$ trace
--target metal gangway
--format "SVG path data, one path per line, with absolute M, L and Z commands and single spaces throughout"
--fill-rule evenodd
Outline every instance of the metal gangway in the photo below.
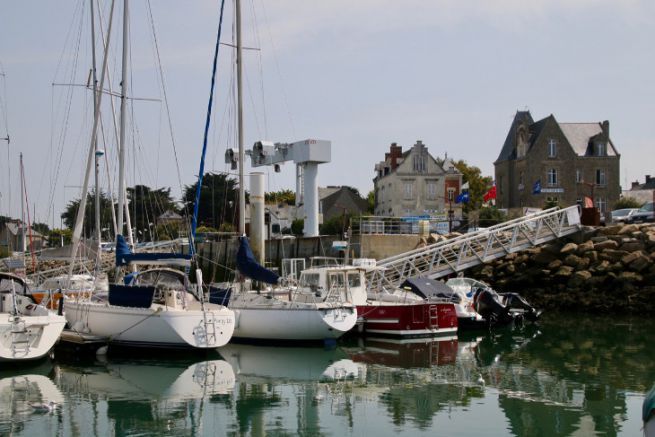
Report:
M 577 232 L 581 229 L 580 212 L 578 205 L 562 209 L 552 208 L 483 229 L 377 261 L 378 268 L 368 273 L 369 289 L 381 289 L 388 286 L 397 287 L 407 278 L 419 276 L 435 279 L 504 257 L 509 254 L 527 249 Z

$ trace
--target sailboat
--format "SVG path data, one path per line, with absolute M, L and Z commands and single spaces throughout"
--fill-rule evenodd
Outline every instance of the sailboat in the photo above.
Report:
M 223 346 L 230 340 L 234 329 L 234 312 L 221 305 L 204 302 L 202 288 L 202 274 L 200 270 L 196 271 L 197 284 L 194 288 L 186 282 L 172 280 L 160 270 L 161 275 L 153 275 L 151 271 L 130 273 L 124 277 L 122 282 L 110 284 L 107 298 L 97 293 L 86 299 L 69 299 L 65 301 L 66 319 L 74 331 L 107 338 L 108 343 L 135 347 L 194 348 L 205 349 Z M 124 269 L 143 265 L 191 267 L 191 255 L 164 253 L 135 254 L 131 251 L 122 235 L 125 198 L 124 176 L 125 172 L 125 134 L 127 71 L 128 1 L 124 0 L 123 10 L 123 60 L 121 90 L 121 119 L 120 123 L 118 229 L 116 248 L 116 277 L 120 278 Z M 82 198 L 73 236 L 73 259 L 78 245 L 92 159 L 96 148 L 96 138 L 102 93 L 98 93 L 91 142 Z M 112 2 L 100 84 L 98 88 L 102 90 L 105 76 L 113 8 Z
M 239 284 L 227 303 L 228 307 L 235 312 L 234 339 L 250 341 L 332 341 L 352 329 L 357 322 L 357 311 L 352 301 L 348 301 L 345 295 L 338 292 L 332 293 L 318 293 L 293 286 L 281 286 L 278 275 L 264 268 L 254 256 L 245 233 L 245 212 L 244 155 L 242 96 L 242 49 L 240 0 L 235 1 L 236 60 L 237 92 L 237 139 L 239 147 L 238 160 L 239 180 L 239 247 L 237 255 L 237 263 L 240 274 L 273 288 L 273 292 L 250 289 L 246 291 L 243 283 Z M 222 20 L 222 9 L 215 49 L 211 88 L 205 128 L 205 134 L 199 175 L 204 174 L 204 157 L 206 152 L 207 136 L 210 119 Z M 261 191 L 252 195 L 263 198 L 263 174 L 262 179 L 256 184 Z M 200 179 L 196 196 L 196 206 L 199 200 L 201 181 Z M 192 236 L 195 237 L 196 213 L 192 225 Z M 258 223 L 264 223 L 262 216 Z
M 40 359 L 47 355 L 58 340 L 66 322 L 63 316 L 52 313 L 46 308 L 35 303 L 29 296 L 29 289 L 25 279 L 10 273 L 0 273 L 0 362 L 5 361 L 16 362 Z

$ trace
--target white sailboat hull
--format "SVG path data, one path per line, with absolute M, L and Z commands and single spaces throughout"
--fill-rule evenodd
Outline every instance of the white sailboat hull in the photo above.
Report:
M 133 346 L 156 347 L 170 347 L 215 348 L 225 345 L 231 338 L 235 325 L 233 311 L 219 305 L 207 304 L 205 314 L 199 309 L 177 309 L 153 303 L 150 308 L 141 308 L 114 306 L 107 303 L 65 301 L 65 317 L 74 329 L 98 336 L 107 337 L 111 343 Z
M 0 361 L 23 361 L 40 359 L 47 355 L 58 340 L 66 322 L 63 316 L 52 314 L 34 316 L 26 315 L 16 316 L 3 312 L 0 316 Z
M 230 302 L 230 307 L 235 313 L 236 323 L 234 333 L 234 338 L 257 340 L 306 341 L 318 341 L 326 339 L 336 339 L 353 328 L 357 321 L 357 312 L 355 307 L 351 305 L 306 304 L 268 299 L 263 296 L 246 296 L 245 299 L 234 298 L 234 302 Z

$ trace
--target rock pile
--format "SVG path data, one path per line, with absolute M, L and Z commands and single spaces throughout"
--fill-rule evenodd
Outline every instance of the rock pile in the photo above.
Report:
M 573 237 L 511 255 L 471 271 L 471 275 L 491 284 L 499 292 L 519 292 L 538 308 L 590 312 L 655 313 L 655 224 L 637 225 L 617 225 L 593 228 L 584 228 L 582 232 Z

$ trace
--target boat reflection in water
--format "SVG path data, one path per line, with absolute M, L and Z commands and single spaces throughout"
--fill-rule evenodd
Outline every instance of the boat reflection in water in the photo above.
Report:
M 53 368 L 50 363 L 48 367 L 43 366 L 28 369 L 28 372 L 37 372 L 35 373 L 20 374 L 16 372 L 0 372 L 0 435 L 17 435 L 22 433 L 35 435 L 44 429 L 47 421 L 56 424 L 57 420 L 56 415 L 49 414 L 41 415 L 34 415 L 42 407 L 53 405 L 53 413 L 63 403 L 64 397 L 55 384 L 45 373 Z
M 61 390 L 76 401 L 68 404 L 65 414 L 70 417 L 70 426 L 80 429 L 81 435 L 103 434 L 109 428 L 116 435 L 129 435 L 141 432 L 168 433 L 174 429 L 186 429 L 190 423 L 196 426 L 201 420 L 205 403 L 229 394 L 235 387 L 235 375 L 229 363 L 218 357 L 203 361 L 159 359 L 137 360 L 112 359 L 108 362 L 97 362 L 92 365 L 60 366 L 57 379 Z M 83 408 L 82 404 L 90 404 L 92 408 Z M 95 423 L 96 428 L 83 428 Z M 188 431 L 195 434 L 199 429 L 192 429 Z

